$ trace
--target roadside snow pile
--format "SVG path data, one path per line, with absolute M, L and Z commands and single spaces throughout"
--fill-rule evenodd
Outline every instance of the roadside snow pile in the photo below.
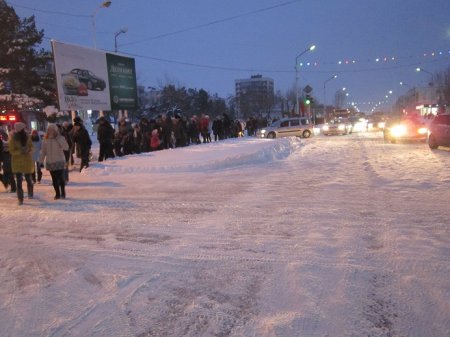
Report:
M 173 173 L 190 171 L 224 170 L 241 166 L 257 164 L 265 164 L 284 159 L 301 147 L 302 143 L 300 139 L 293 137 L 273 140 L 250 138 L 244 138 L 230 139 L 222 141 L 186 147 L 128 156 L 112 159 L 99 163 L 94 162 L 86 173 L 96 175 L 125 174 L 154 173 L 173 172 Z

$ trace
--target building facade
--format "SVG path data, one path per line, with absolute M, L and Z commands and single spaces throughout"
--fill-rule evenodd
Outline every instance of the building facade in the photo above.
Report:
M 422 116 L 430 116 L 445 112 L 449 110 L 449 107 L 443 103 L 443 101 L 439 91 L 437 87 L 431 85 L 426 87 L 414 87 L 409 90 L 406 94 L 402 96 L 398 99 L 393 109 L 403 114 L 414 114 L 416 113 Z
M 241 79 L 235 80 L 236 111 L 236 117 L 242 119 L 246 119 L 251 116 L 258 117 L 269 117 L 274 104 L 274 83 L 273 79 L 259 75 L 254 75 L 249 79 Z

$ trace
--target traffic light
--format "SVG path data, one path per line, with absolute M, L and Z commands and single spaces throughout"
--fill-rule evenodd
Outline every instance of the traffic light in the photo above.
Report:
M 304 101 L 305 105 L 309 105 L 313 104 L 314 100 L 312 96 L 310 94 L 306 94 L 305 100 Z

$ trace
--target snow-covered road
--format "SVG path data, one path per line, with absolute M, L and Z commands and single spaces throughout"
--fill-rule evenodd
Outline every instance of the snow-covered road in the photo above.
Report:
M 450 152 L 445 149 L 431 152 L 425 144 L 385 144 L 379 134 L 355 134 L 343 137 L 267 140 L 245 138 L 121 158 L 92 165 L 85 173 L 73 172 L 67 190 L 68 200 L 53 202 L 49 174 L 36 189 L 36 198 L 19 207 L 13 194 L 0 193 L 0 336 L 203 336 L 356 337 L 362 336 L 441 337 L 450 335 Z

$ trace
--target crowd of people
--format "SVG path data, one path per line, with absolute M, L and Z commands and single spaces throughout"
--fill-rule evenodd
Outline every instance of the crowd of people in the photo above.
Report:
M 35 129 L 28 135 L 23 122 L 17 122 L 9 134 L 5 133 L 0 134 L 0 180 L 7 191 L 17 194 L 18 204 L 22 205 L 24 201 L 23 181 L 26 181 L 27 196 L 30 200 L 34 197 L 34 184 L 40 184 L 43 176 L 42 170 L 45 163 L 45 168 L 50 174 L 55 194 L 54 200 L 66 199 L 66 185 L 69 181 L 69 168 L 75 164 L 74 155 L 80 160 L 79 172 L 90 166 L 92 140 L 81 118 L 76 116 L 72 124 L 66 121 L 61 124 L 48 124 L 45 135 L 41 135 Z M 139 123 L 130 124 L 125 118 L 120 119 L 115 129 L 106 117 L 101 117 L 94 123 L 99 147 L 98 162 L 114 157 L 186 146 L 195 144 L 208 143 L 230 138 L 243 136 L 245 131 L 250 135 L 254 135 L 261 122 L 253 117 L 244 122 L 230 119 L 226 113 L 211 120 L 207 114 L 203 114 L 199 117 L 195 116 L 188 118 L 178 115 L 172 117 L 161 115 L 154 119 L 141 118 Z
M 227 114 L 215 117 L 212 121 L 208 115 L 202 114 L 200 117 L 194 116 L 190 118 L 178 115 L 172 117 L 160 115 L 154 119 L 141 118 L 139 122 L 131 124 L 124 118 L 119 120 L 117 129 L 115 129 L 105 117 L 101 117 L 95 122 L 96 126 L 97 137 L 100 145 L 99 161 L 118 156 L 154 151 L 203 143 L 208 143 L 225 139 L 230 138 L 243 136 L 245 131 L 251 136 L 255 134 L 260 122 L 256 118 L 251 118 L 244 122 L 237 120 L 231 120 Z

